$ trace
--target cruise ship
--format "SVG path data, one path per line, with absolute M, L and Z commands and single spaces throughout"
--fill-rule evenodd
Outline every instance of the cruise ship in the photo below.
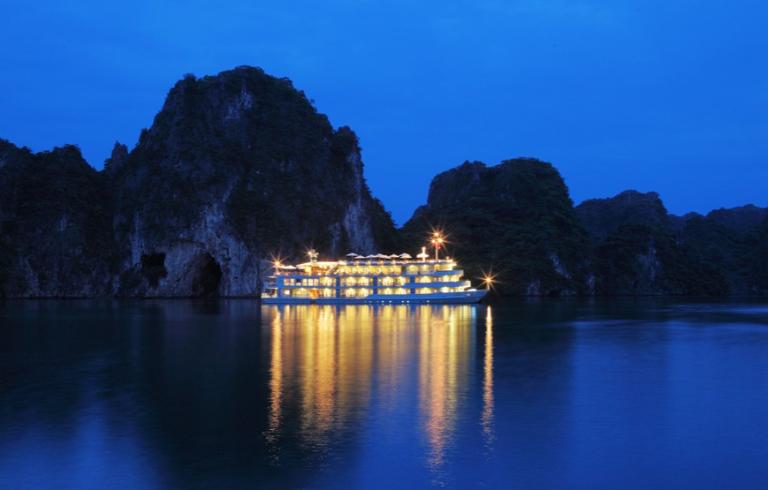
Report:
M 362 256 L 356 253 L 349 253 L 344 259 L 332 261 L 318 260 L 318 253 L 312 249 L 308 253 L 309 262 L 289 266 L 277 260 L 272 263 L 273 274 L 267 278 L 263 288 L 262 301 L 268 304 L 345 304 L 376 303 L 413 303 L 456 304 L 479 303 L 488 290 L 472 288 L 470 281 L 463 279 L 463 272 L 451 257 L 439 258 L 439 251 L 444 238 L 436 233 L 431 240 L 435 250 L 434 259 L 426 251 L 425 246 L 415 258 L 406 253 L 389 255 L 379 254 Z

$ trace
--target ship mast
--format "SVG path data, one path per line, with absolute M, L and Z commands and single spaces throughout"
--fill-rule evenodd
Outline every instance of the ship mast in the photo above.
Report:
M 439 250 L 441 246 L 442 246 L 444 242 L 444 238 L 441 232 L 437 231 L 432 233 L 431 242 L 435 250 L 435 261 L 439 261 Z

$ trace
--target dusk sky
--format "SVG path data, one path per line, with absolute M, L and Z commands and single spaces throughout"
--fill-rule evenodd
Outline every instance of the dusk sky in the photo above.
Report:
M 608 197 L 628 188 L 659 192 L 671 212 L 705 211 L 751 203 L 768 206 L 768 5 L 760 1 L 533 1 L 415 2 L 395 1 L 253 2 L 163 2 L 137 1 L 124 3 L 2 0 L 0 7 L 0 137 L 38 151 L 69 143 L 79 145 L 90 164 L 100 169 L 116 139 L 133 147 L 141 129 L 150 125 L 171 86 L 187 72 L 201 77 L 240 65 L 259 66 L 272 75 L 291 78 L 337 126 L 348 125 L 359 135 L 369 184 L 401 225 L 425 199 L 433 175 L 471 159 L 493 164 L 510 157 L 533 156 L 552 162 L 564 176 L 575 202 L 592 197 Z

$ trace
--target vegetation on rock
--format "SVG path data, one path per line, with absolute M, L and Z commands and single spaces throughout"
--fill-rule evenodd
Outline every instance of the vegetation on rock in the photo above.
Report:
M 447 252 L 458 258 L 470 277 L 476 279 L 489 272 L 499 275 L 498 290 L 503 294 L 582 294 L 587 292 L 585 259 L 588 249 L 587 235 L 574 212 L 567 188 L 558 172 L 549 164 L 533 159 L 515 159 L 490 167 L 480 162 L 467 162 L 434 178 L 431 185 L 427 204 L 418 209 L 402 229 L 404 241 L 423 243 L 432 229 L 442 229 L 448 233 Z
M 67 146 L 36 154 L 25 148 L 21 149 L 4 140 L 0 141 L 0 296 L 51 296 L 68 297 L 91 296 L 108 293 L 113 251 L 110 231 L 111 210 L 107 186 L 103 176 L 87 164 L 76 147 Z
M 455 255 L 474 279 L 493 269 L 499 281 L 497 290 L 503 294 L 689 295 L 768 294 L 768 239 L 768 212 L 754 206 L 714 211 L 706 217 L 693 214 L 680 218 L 669 214 L 657 194 L 626 191 L 612 198 L 587 200 L 574 208 L 563 180 L 551 165 L 530 159 L 516 159 L 490 168 L 479 162 L 467 163 L 439 175 L 432 182 L 427 204 L 418 209 L 402 229 L 404 240 L 426 242 L 431 229 L 443 229 L 452 238 L 447 251 Z
M 756 232 L 754 224 L 759 222 L 761 211 L 755 206 L 714 211 L 705 217 L 692 213 L 683 217 L 670 216 L 658 195 L 654 193 L 641 194 L 635 191 L 626 191 L 612 198 L 585 201 L 575 209 L 590 231 L 595 248 L 595 293 L 600 294 L 674 294 L 695 295 L 764 294 L 749 276 L 755 261 L 759 261 L 759 247 L 749 243 L 749 238 Z

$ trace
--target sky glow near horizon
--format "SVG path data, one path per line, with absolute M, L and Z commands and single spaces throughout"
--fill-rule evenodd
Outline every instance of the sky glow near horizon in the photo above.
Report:
M 272 75 L 289 77 L 336 126 L 349 125 L 359 136 L 369 185 L 401 225 L 425 199 L 432 176 L 468 160 L 479 160 L 491 165 L 516 156 L 533 156 L 553 163 L 563 175 L 575 202 L 594 197 L 608 197 L 628 188 L 658 192 L 671 212 L 679 214 L 747 204 L 768 205 L 768 33 L 768 6 L 756 1 L 651 1 L 639 2 L 573 1 L 380 2 L 370 1 L 288 2 L 138 2 L 111 4 L 89 0 L 76 3 L 4 0 L 0 9 L 0 64 L 0 137 L 38 151 L 69 143 L 78 145 L 91 165 L 101 168 L 116 139 L 133 147 L 142 128 L 150 126 L 170 87 L 188 71 L 200 77 L 240 65 L 259 66 Z

